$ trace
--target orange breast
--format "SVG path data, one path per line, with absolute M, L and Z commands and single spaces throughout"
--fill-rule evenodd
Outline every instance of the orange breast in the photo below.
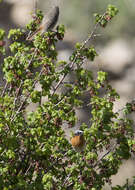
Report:
M 83 136 L 75 136 L 71 138 L 71 143 L 73 147 L 82 147 L 84 144 L 84 140 Z

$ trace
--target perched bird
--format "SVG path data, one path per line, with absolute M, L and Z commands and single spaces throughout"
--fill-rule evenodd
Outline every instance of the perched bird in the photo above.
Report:
M 78 151 L 78 152 L 82 152 L 84 148 L 85 144 L 85 140 L 83 135 L 83 131 L 79 130 L 76 130 L 73 137 L 71 139 L 71 143 L 74 149 Z
M 55 26 L 58 20 L 59 16 L 59 8 L 58 6 L 54 6 L 56 7 L 52 8 L 48 14 L 44 16 L 42 21 L 39 27 L 34 33 L 27 37 L 27 40 L 33 40 L 35 36 L 35 34 L 36 36 L 39 32 L 41 35 L 49 30 L 52 30 Z

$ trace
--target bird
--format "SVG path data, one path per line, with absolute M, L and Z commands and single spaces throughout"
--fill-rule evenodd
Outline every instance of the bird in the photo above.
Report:
M 28 36 L 26 40 L 31 40 L 29 41 L 33 40 L 35 36 L 39 33 L 41 34 L 41 35 L 49 30 L 52 30 L 55 26 L 58 20 L 59 16 L 59 8 L 60 7 L 56 6 L 52 8 L 48 14 L 44 16 L 42 21 L 40 25 L 34 33 L 29 36 Z
M 70 140 L 71 143 L 73 148 L 78 152 L 82 152 L 84 148 L 85 144 L 85 139 L 84 138 L 83 131 L 81 130 L 76 130 L 74 134 L 74 135 Z

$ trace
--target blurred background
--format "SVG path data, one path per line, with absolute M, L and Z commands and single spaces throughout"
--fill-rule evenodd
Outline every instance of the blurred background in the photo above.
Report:
M 63 59 L 67 61 L 69 56 L 73 50 L 76 42 L 85 40 L 92 30 L 94 25 L 94 20 L 93 13 L 104 13 L 105 10 L 108 4 L 112 4 L 116 6 L 119 10 L 119 14 L 110 22 L 106 28 L 101 28 L 97 30 L 97 34 L 101 34 L 90 43 L 95 46 L 96 50 L 99 55 L 94 62 L 90 63 L 86 66 L 94 71 L 101 69 L 109 73 L 109 79 L 112 85 L 117 91 L 121 98 L 115 105 L 115 111 L 120 109 L 124 106 L 126 102 L 130 101 L 135 98 L 135 30 L 135 0 L 116 0 L 118 1 L 110 0 L 96 0 L 92 1 L 88 0 L 83 1 L 79 0 L 70 0 L 66 1 L 62 0 L 38 0 L 37 3 L 38 8 L 42 10 L 46 14 L 54 5 L 58 5 L 60 8 L 60 13 L 59 24 L 64 24 L 66 28 L 65 38 L 63 42 L 59 42 L 58 46 L 59 54 L 58 59 Z M 0 5 L 0 28 L 6 29 L 6 34 L 12 28 L 19 28 L 17 27 L 25 28 L 25 25 L 30 21 L 36 0 L 4 0 Z M 112 177 L 113 185 L 122 184 L 125 182 L 126 178 L 130 178 L 131 176 L 135 175 L 135 160 L 133 156 L 132 159 L 128 161 L 124 161 L 117 176 Z M 81 122 L 86 121 L 89 117 L 87 109 L 82 111 L 78 109 L 77 113 L 80 118 Z M 111 188 L 107 186 L 103 190 L 108 190 Z M 32 109 L 34 110 L 36 106 L 33 106 Z M 7 45 L 8 47 L 8 40 Z

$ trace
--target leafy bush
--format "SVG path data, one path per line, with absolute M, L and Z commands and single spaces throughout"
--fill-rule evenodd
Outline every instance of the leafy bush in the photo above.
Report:
M 63 40 L 65 30 L 63 25 L 59 25 L 56 31 L 48 31 L 42 37 L 39 33 L 33 41 L 24 40 L 25 32 L 20 29 L 14 29 L 10 30 L 8 36 L 12 41 L 10 46 L 11 56 L 5 56 L 3 67 L 5 86 L 1 87 L 0 108 L 0 189 L 7 190 L 19 190 L 23 189 L 40 190 L 58 189 L 62 190 L 66 189 L 83 190 L 88 189 L 99 190 L 103 187 L 105 183 L 111 183 L 110 177 L 117 173 L 123 159 L 130 159 L 131 153 L 135 151 L 135 143 L 133 136 L 132 120 L 128 119 L 128 114 L 135 111 L 135 102 L 127 103 L 123 109 L 124 117 L 120 117 L 120 114 L 113 111 L 114 101 L 120 97 L 116 91 L 112 88 L 107 79 L 107 73 L 100 71 L 97 72 L 97 78 L 94 77 L 92 71 L 85 69 L 83 63 L 86 61 L 93 61 L 97 54 L 95 48 L 89 44 L 90 40 L 95 36 L 96 29 L 100 26 L 105 27 L 112 18 L 117 14 L 118 10 L 113 6 L 109 5 L 106 11 L 103 15 L 95 14 L 96 22 L 94 29 L 85 41 L 81 43 L 77 43 L 74 51 L 69 58 L 69 62 L 63 61 L 57 61 L 57 56 L 56 45 L 59 40 Z M 66 138 L 62 127 L 65 122 L 70 127 L 74 127 L 77 121 L 75 109 L 81 106 L 83 107 L 85 103 L 79 99 L 86 91 L 90 94 L 89 104 L 91 105 L 91 110 L 90 125 L 82 124 L 79 128 L 84 131 L 84 135 L 86 142 L 86 146 L 83 152 L 76 152 Z M 28 30 L 32 31 L 36 30 L 37 25 L 36 21 L 42 19 L 42 13 L 38 10 L 36 19 L 33 19 L 27 27 Z M 1 28 L 0 33 L 0 49 L 1 53 L 5 53 L 4 42 L 5 33 Z M 26 113 L 26 108 L 31 103 L 39 103 L 37 109 L 33 112 Z M 71 83 L 65 82 L 65 78 L 72 73 L 75 75 L 76 81 Z M 40 83 L 42 90 L 35 90 L 35 84 Z M 47 97 L 47 101 L 42 104 L 42 97 Z M 65 90 L 60 92 L 59 89 L 64 87 Z M 101 90 L 106 93 L 101 94 Z

